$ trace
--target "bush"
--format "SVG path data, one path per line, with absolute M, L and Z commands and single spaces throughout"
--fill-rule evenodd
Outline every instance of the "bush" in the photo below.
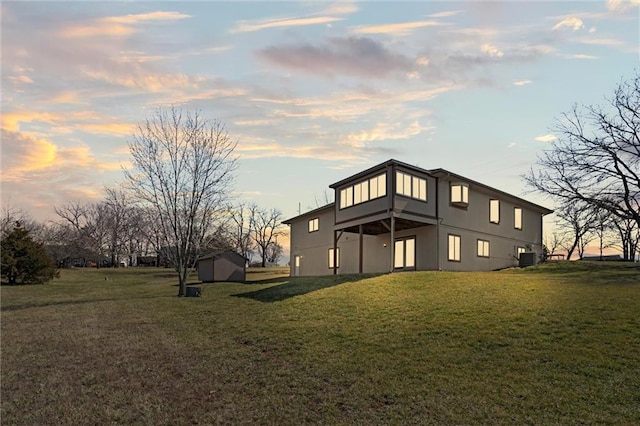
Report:
M 29 234 L 29 231 L 23 228 L 18 222 L 13 230 L 2 238 L 0 250 L 1 252 L 1 272 L 2 282 L 12 285 L 19 284 L 41 284 L 49 281 L 58 275 L 54 261 L 45 249 L 44 245 L 33 240 Z

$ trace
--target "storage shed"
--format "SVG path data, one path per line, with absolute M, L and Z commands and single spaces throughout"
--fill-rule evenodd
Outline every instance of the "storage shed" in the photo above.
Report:
M 219 251 L 208 254 L 199 258 L 197 262 L 198 279 L 203 282 L 223 282 L 227 281 L 242 282 L 246 281 L 246 265 L 247 259 L 238 253 L 229 250 L 227 251 Z

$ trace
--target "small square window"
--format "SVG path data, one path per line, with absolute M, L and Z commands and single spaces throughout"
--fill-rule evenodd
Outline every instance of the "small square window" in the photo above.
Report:
M 451 184 L 451 202 L 453 205 L 465 207 L 468 205 L 468 185 L 464 184 Z
M 308 223 L 308 232 L 313 232 L 318 231 L 319 227 L 319 218 L 313 218 L 315 219 L 310 219 Z

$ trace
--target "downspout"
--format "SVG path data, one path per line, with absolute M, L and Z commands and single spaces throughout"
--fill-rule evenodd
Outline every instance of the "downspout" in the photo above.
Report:
M 442 270 L 440 250 L 440 224 L 441 218 L 440 220 L 439 203 L 439 178 L 435 176 L 436 182 L 436 198 L 435 202 L 436 214 L 436 253 L 437 269 Z
M 395 171 L 393 165 L 389 165 L 390 175 L 390 187 L 388 192 L 390 195 L 390 200 L 389 204 L 390 210 L 390 271 L 392 274 L 394 270 L 395 260 L 395 212 L 394 214 L 395 206 L 395 199 L 396 177 Z

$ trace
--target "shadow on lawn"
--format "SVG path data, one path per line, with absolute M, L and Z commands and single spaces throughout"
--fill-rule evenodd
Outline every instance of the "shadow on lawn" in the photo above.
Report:
M 381 275 L 382 274 L 349 274 L 347 275 L 336 275 L 312 277 L 308 277 L 274 278 L 257 282 L 254 284 L 281 283 L 281 284 L 250 292 L 234 294 L 234 297 L 250 298 L 262 302 L 275 302 L 285 300 L 289 298 L 306 294 L 315 291 L 343 284 L 350 283 Z

